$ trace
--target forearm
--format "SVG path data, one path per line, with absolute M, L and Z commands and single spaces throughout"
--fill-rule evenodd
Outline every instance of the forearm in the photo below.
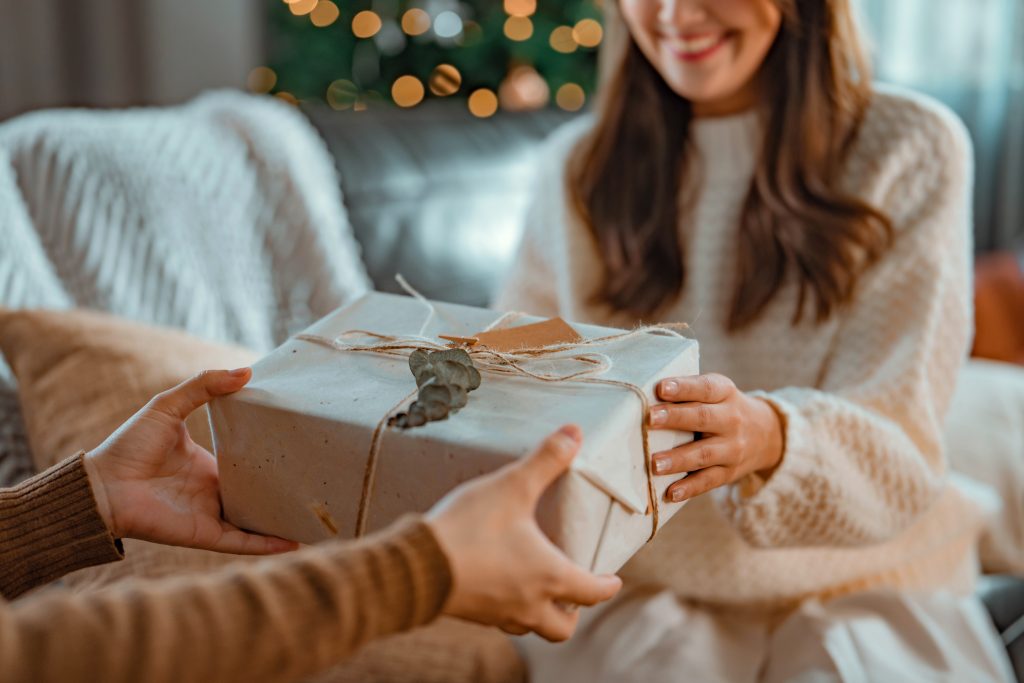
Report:
M 0 489 L 0 595 L 9 600 L 34 587 L 47 583 L 76 569 L 121 559 L 123 554 L 100 516 L 83 464 L 82 455 L 78 454 L 12 488 Z
M 725 492 L 720 500 L 723 510 L 743 537 L 753 545 L 761 547 L 811 546 L 856 546 L 887 541 L 909 526 L 936 500 L 944 485 L 944 467 L 939 441 L 930 444 L 910 438 L 901 423 L 835 395 L 808 389 L 791 389 L 764 394 L 784 419 L 786 443 L 784 456 L 766 482 L 750 481 Z
M 89 595 L 71 595 L 55 592 L 16 604 L 0 614 L 0 655 L 7 681 L 162 681 L 195 680 L 209 681 L 296 680 L 329 667 L 369 640 L 427 623 L 437 616 L 447 598 L 451 581 L 447 560 L 427 526 L 410 519 L 389 532 L 348 545 L 331 544 L 228 570 L 209 577 L 127 584 Z

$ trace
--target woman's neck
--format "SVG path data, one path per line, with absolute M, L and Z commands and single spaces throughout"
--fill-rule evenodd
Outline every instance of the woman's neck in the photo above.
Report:
M 752 80 L 740 89 L 721 98 L 702 102 L 696 101 L 691 101 L 691 110 L 694 118 L 710 118 L 730 116 L 746 112 L 754 108 L 758 100 L 758 93 L 755 82 Z

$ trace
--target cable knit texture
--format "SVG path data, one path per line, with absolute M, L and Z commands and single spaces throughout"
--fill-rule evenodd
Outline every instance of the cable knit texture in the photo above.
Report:
M 9 683 L 70 680 L 125 681 L 294 681 L 326 669 L 370 640 L 425 624 L 437 617 L 450 591 L 451 577 L 447 560 L 427 524 L 410 517 L 384 532 L 354 543 L 331 543 L 254 564 L 236 565 L 214 574 L 146 582 L 129 582 L 82 595 L 54 589 L 6 605 L 0 598 L 0 654 L 5 680 Z M 73 569 L 121 557 L 99 515 L 79 454 L 11 490 L 0 489 L 0 587 L 7 598 Z
M 369 284 L 343 204 L 333 160 L 320 136 L 298 110 L 274 98 L 217 90 L 181 106 L 107 111 L 77 109 L 33 112 L 0 124 L 0 305 L 12 308 L 93 308 L 138 321 L 180 328 L 199 336 L 267 352 L 301 329 L 368 290 Z M 30 467 L 9 370 L 0 361 L 0 484 L 16 481 Z
M 970 590 L 970 548 L 981 523 L 976 509 L 946 482 L 941 426 L 970 337 L 970 205 L 972 165 L 969 141 L 960 121 L 938 104 L 910 93 L 879 89 L 845 166 L 842 187 L 885 211 L 895 225 L 895 241 L 881 261 L 862 276 L 854 302 L 823 324 L 791 324 L 798 289 L 791 278 L 757 323 L 738 333 L 727 333 L 726 322 L 735 271 L 738 221 L 760 148 L 761 128 L 755 113 L 694 121 L 690 147 L 699 159 L 695 200 L 680 223 L 687 249 L 688 287 L 662 318 L 688 322 L 701 345 L 702 372 L 719 372 L 772 403 L 784 420 L 785 448 L 783 460 L 767 483 L 753 477 L 692 501 L 623 571 L 630 581 L 666 584 L 683 597 L 714 604 L 775 609 L 812 595 L 829 596 L 879 585 Z M 637 322 L 590 300 L 601 279 L 602 265 L 590 234 L 566 205 L 564 161 L 593 122 L 572 123 L 552 138 L 519 260 L 496 304 L 500 308 L 559 315 L 574 320 L 629 326 Z

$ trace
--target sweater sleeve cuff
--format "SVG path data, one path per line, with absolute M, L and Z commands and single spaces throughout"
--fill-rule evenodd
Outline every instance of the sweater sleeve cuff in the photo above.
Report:
M 84 453 L 79 453 L 11 489 L 0 491 L 0 549 L 6 557 L 0 568 L 0 593 L 11 599 L 35 587 L 52 581 L 74 570 L 122 559 L 123 549 L 119 541 L 113 538 L 100 515 L 84 466 Z
M 808 419 L 799 408 L 799 397 L 790 398 L 781 392 L 751 391 L 748 395 L 767 401 L 781 418 L 783 425 L 784 449 L 781 461 L 766 479 L 753 472 L 733 484 L 716 490 L 716 500 L 720 509 L 747 542 L 757 547 L 770 547 L 789 544 L 793 539 L 783 538 L 788 525 L 785 518 L 789 513 L 793 502 L 801 498 L 801 491 L 806 491 L 815 473 L 814 461 L 815 451 L 810 443 Z
M 388 550 L 388 554 L 398 560 L 394 577 L 396 595 L 413 596 L 405 605 L 398 606 L 394 613 L 404 615 L 403 623 L 396 625 L 401 629 L 411 628 L 428 623 L 438 616 L 446 603 L 452 587 L 452 576 L 448 559 L 429 525 L 420 516 L 409 516 L 404 518 L 383 534 L 381 539 Z

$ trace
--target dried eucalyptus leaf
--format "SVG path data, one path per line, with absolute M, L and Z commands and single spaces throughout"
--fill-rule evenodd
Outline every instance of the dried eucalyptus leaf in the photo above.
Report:
M 417 402 L 421 404 L 439 402 L 449 406 L 451 402 L 451 393 L 450 389 L 447 385 L 439 384 L 430 384 L 421 389 L 417 398 Z
M 466 389 L 462 387 L 453 385 L 449 388 L 451 393 L 450 408 L 452 410 L 457 410 L 465 406 L 468 401 L 468 394 Z
M 422 369 L 419 375 L 415 375 L 417 386 L 421 388 L 426 385 L 433 383 L 438 383 L 434 369 L 432 365 L 429 365 Z
M 410 354 L 409 361 L 409 366 L 416 381 L 418 386 L 421 386 L 433 376 L 433 366 L 429 359 L 429 355 L 425 350 L 417 349 Z
M 437 364 L 443 361 L 451 361 L 468 366 L 472 366 L 473 362 L 468 353 L 464 349 L 457 348 L 453 349 L 447 349 L 430 353 L 430 362 Z
M 445 385 L 456 385 L 465 388 L 469 387 L 471 380 L 470 372 L 468 367 L 457 362 L 446 360 L 434 363 L 435 375 L 439 383 Z
M 410 407 L 410 411 L 406 414 L 406 428 L 421 426 L 428 422 L 428 418 L 421 406 L 420 407 L 415 403 Z
M 481 383 L 481 375 L 474 365 L 471 356 L 463 349 L 451 349 L 429 352 L 418 348 L 409 355 L 409 366 L 419 389 L 416 401 L 411 404 L 407 412 L 396 414 L 389 419 L 388 425 L 404 429 L 421 426 L 430 421 L 447 419 L 451 413 L 467 405 L 469 392 L 479 387 Z
M 422 349 L 416 349 L 409 355 L 409 366 L 414 375 L 418 375 L 421 369 L 425 366 L 430 364 L 429 353 Z
M 447 402 L 437 401 L 422 403 L 424 413 L 427 419 L 431 421 L 443 420 L 447 417 L 450 411 L 450 407 Z

